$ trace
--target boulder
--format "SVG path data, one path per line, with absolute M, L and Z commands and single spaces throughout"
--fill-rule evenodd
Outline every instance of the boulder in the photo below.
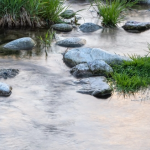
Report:
M 23 37 L 25 38 L 20 38 L 16 40 L 10 42 L 5 45 L 4 44 L 4 48 L 11 50 L 31 50 L 35 45 L 35 44 L 34 40 L 29 37 Z
M 115 64 L 119 64 L 123 62 L 124 61 L 131 61 L 131 59 L 124 56 L 116 55 L 118 54 L 108 52 L 98 48 L 90 48 L 84 47 L 82 48 L 75 48 L 68 51 L 64 54 L 64 61 L 68 66 L 73 67 L 77 65 L 82 63 L 86 63 L 91 62 L 98 59 L 98 60 L 102 60 L 106 62 L 107 64 L 111 65 Z
M 123 27 L 125 31 L 126 30 L 129 32 L 140 32 L 150 29 L 150 22 L 143 22 L 131 21 L 127 21 Z
M 72 10 L 65 10 L 64 12 L 60 14 L 61 17 L 65 19 L 69 19 L 75 16 L 75 12 Z
M 56 24 L 52 25 L 52 28 L 59 31 L 66 32 L 72 31 L 73 28 L 72 25 L 67 24 L 63 23 L 59 23 L 61 24 Z
M 106 76 L 110 75 L 113 71 L 113 70 L 107 63 L 102 60 L 94 60 L 94 61 L 86 63 L 76 65 L 76 66 L 72 68 L 70 72 L 76 77 L 84 77 L 99 76 Z
M 1 82 L 0 83 L 0 96 L 10 96 L 11 94 L 11 92 L 12 88 L 6 84 Z
M 15 77 L 19 72 L 19 70 L 17 69 L 0 69 L 0 78 L 4 78 L 5 79 Z
M 80 84 L 82 88 L 79 90 L 77 91 L 80 93 L 92 95 L 96 97 L 102 98 L 100 97 L 106 97 L 111 95 L 112 90 L 108 84 L 107 85 L 107 81 L 106 78 L 102 76 L 103 77 L 93 77 L 82 79 L 79 81 L 78 81 L 74 83 Z
M 69 38 L 62 40 L 61 40 L 55 43 L 57 44 L 57 45 L 65 47 L 79 47 L 83 46 L 86 42 L 86 40 L 76 37 L 71 37 L 73 38 Z
M 98 30 L 102 28 L 102 27 L 96 24 L 92 23 L 86 23 L 82 24 L 79 28 L 82 32 L 93 32 Z

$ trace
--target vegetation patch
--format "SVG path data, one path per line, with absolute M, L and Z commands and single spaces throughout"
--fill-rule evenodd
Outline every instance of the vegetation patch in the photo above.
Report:
M 123 20 L 124 20 L 124 16 L 125 17 L 122 13 L 126 11 L 127 9 L 132 7 L 140 1 L 138 0 L 133 0 L 135 1 L 129 0 L 106 0 L 106 3 L 102 2 L 104 1 L 98 0 L 93 0 L 95 1 L 91 4 L 95 9 L 95 5 L 97 7 L 98 13 L 101 18 L 102 16 L 102 25 L 108 27 L 114 27 Z
M 24 26 L 37 27 L 45 26 L 47 24 L 52 24 L 58 21 L 60 15 L 65 9 L 66 8 L 63 3 L 63 0 L 0 0 L 0 27 L 10 27 L 8 28 Z
M 135 55 L 130 57 L 133 61 L 125 61 L 120 65 L 116 65 L 112 66 L 112 67 L 114 71 L 108 79 L 112 86 L 114 86 L 116 90 L 125 93 L 134 93 L 138 91 L 139 90 L 147 88 L 150 84 L 150 57 L 147 55 L 143 57 Z

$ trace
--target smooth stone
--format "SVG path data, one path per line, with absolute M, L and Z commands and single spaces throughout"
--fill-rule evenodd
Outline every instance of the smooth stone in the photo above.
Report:
M 25 38 L 20 38 L 16 40 L 10 42 L 5 45 L 4 44 L 4 48 L 12 50 L 30 50 L 36 45 L 34 41 L 34 40 L 29 37 L 23 37 Z
M 70 38 L 66 38 L 68 39 L 61 40 L 55 43 L 57 44 L 57 45 L 65 47 L 79 47 L 83 46 L 86 42 L 86 40 L 76 37 L 72 37 Z
M 131 21 L 127 21 L 124 26 L 121 26 L 125 29 L 123 30 L 127 30 L 129 32 L 134 32 L 135 33 L 144 31 L 150 29 L 150 22 L 143 22 Z
M 11 92 L 12 88 L 6 84 L 1 82 L 0 83 L 0 96 L 10 96 L 11 94 Z
M 76 77 L 84 77 L 99 76 L 106 76 L 110 75 L 113 71 L 113 70 L 107 63 L 102 60 L 94 60 L 94 61 L 86 63 L 76 65 L 76 66 L 72 68 L 70 72 Z
M 61 17 L 65 19 L 69 19 L 75 16 L 75 12 L 72 10 L 65 10 L 64 12 L 60 14 Z
M 98 30 L 102 28 L 102 27 L 96 24 L 92 23 L 86 23 L 82 24 L 79 28 L 82 32 L 93 32 Z
M 66 52 L 63 57 L 64 61 L 68 66 L 73 67 L 77 65 L 82 63 L 86 63 L 91 62 L 98 59 L 98 60 L 102 60 L 106 62 L 108 65 L 119 64 L 123 62 L 124 61 L 131 61 L 131 59 L 124 56 L 116 55 L 118 54 L 108 52 L 99 48 L 90 48 L 84 47 L 82 48 L 74 48 Z
M 52 28 L 59 31 L 66 32 L 72 31 L 73 28 L 72 25 L 61 23 L 60 24 L 56 24 L 52 25 Z
M 112 91 L 112 90 L 108 84 L 106 78 L 102 76 L 100 77 L 93 77 L 82 79 L 79 81 L 75 83 L 80 84 L 81 84 L 82 88 L 79 90 L 77 91 L 80 93 L 92 95 L 96 97 L 100 97 L 99 98 L 101 97 L 110 96 Z
M 82 63 L 84 64 L 79 64 L 74 67 L 70 70 L 70 73 L 74 76 L 78 78 L 79 77 L 89 77 L 93 76 L 93 75 L 89 68 L 87 63 Z
M 19 72 L 19 70 L 17 69 L 0 69 L 0 78 L 4 78 L 5 79 L 15 77 Z

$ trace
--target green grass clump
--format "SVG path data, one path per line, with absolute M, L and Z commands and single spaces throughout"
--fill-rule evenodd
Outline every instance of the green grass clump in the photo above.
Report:
M 109 82 L 110 81 L 112 85 L 115 85 L 115 88 L 119 91 L 123 92 L 124 93 L 132 93 L 136 92 L 141 89 L 147 88 L 149 84 L 150 86 L 150 57 L 147 56 L 143 57 L 134 55 L 130 58 L 134 61 L 125 61 L 120 65 L 116 65 L 112 66 L 114 73 L 113 73 L 111 78 L 109 78 Z
M 114 27 L 123 20 L 124 20 L 124 16 L 120 14 L 125 11 L 126 11 L 127 8 L 130 8 L 139 2 L 139 0 L 133 0 L 135 1 L 127 0 L 106 0 L 106 3 L 102 2 L 104 1 L 98 0 L 94 0 L 94 3 L 92 3 L 92 6 L 96 5 L 98 10 L 98 14 L 102 17 L 102 25 L 106 26 L 107 27 Z
M 59 18 L 60 15 L 65 9 L 66 8 L 63 3 L 65 1 L 61 0 L 0 0 L 0 27 L 17 27 L 22 26 L 39 27 L 43 26 L 47 24 L 52 24 L 56 22 Z

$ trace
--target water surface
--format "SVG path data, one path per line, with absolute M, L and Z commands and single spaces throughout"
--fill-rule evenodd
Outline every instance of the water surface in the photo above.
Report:
M 150 117 L 149 112 L 150 106 L 149 95 L 149 90 L 144 92 L 140 92 L 134 96 L 122 97 L 124 96 L 114 93 L 109 99 L 98 99 L 88 95 L 83 95 L 76 92 L 79 87 L 72 82 L 76 80 L 69 72 L 70 69 L 63 62 L 63 54 L 67 49 L 56 46 L 54 42 L 52 46 L 48 51 L 48 57 L 45 56 L 45 50 L 38 44 L 37 36 L 45 34 L 47 30 L 43 29 L 29 30 L 20 30 L 14 31 L 8 30 L 2 35 L 3 39 L 7 37 L 8 42 L 12 38 L 17 38 L 27 36 L 31 37 L 37 41 L 37 46 L 31 51 L 22 51 L 20 55 L 11 55 L 1 56 L 0 63 L 0 68 L 12 68 L 19 69 L 20 73 L 15 78 L 6 80 L 2 79 L 0 81 L 7 83 L 13 87 L 13 92 L 11 96 L 6 98 L 2 97 L 0 99 L 0 150 L 71 150 L 121 150 L 149 150 L 150 146 L 149 137 L 150 127 Z M 69 33 L 56 33 L 62 38 L 75 36 L 84 38 L 88 41 L 85 46 L 90 47 L 98 47 L 108 51 L 117 53 L 121 55 L 134 54 L 144 55 L 147 54 L 147 43 L 149 42 L 150 32 L 149 30 L 142 33 L 128 33 L 121 28 L 122 22 L 117 29 L 105 29 L 92 33 L 83 33 L 75 29 Z M 68 2 L 74 10 L 85 9 L 81 14 L 85 18 L 79 22 L 87 22 L 100 22 L 96 17 L 96 13 L 89 9 L 89 5 L 86 1 L 75 3 L 68 1 Z M 150 21 L 150 12 L 146 9 L 138 11 L 131 11 L 126 18 L 138 21 Z

